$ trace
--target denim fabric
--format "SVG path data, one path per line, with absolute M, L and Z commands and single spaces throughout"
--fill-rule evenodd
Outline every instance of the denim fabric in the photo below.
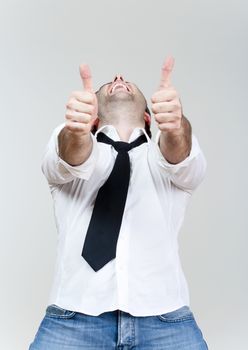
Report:
M 120 310 L 105 312 L 97 316 L 93 316 L 77 312 L 64 309 L 54 304 L 52 304 L 47 307 L 45 315 L 42 320 L 34 339 L 30 345 L 29 350 L 96 350 L 128 350 L 128 349 L 141 350 L 207 350 L 208 346 L 197 323 L 191 310 L 188 306 L 184 306 L 174 311 L 160 315 L 150 316 L 135 316 Z

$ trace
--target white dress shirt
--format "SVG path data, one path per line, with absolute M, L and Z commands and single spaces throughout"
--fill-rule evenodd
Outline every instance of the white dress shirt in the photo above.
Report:
M 156 315 L 172 311 L 184 305 L 189 305 L 189 297 L 188 286 L 181 266 L 178 249 L 178 233 L 182 224 L 187 203 L 193 192 L 204 178 L 206 167 L 206 160 L 199 146 L 196 136 L 192 134 L 192 147 L 189 157 L 177 164 L 171 164 L 165 160 L 158 146 L 159 132 L 154 143 L 142 128 L 135 128 L 130 136 L 129 143 L 144 133 L 149 141 L 129 151 L 131 172 L 128 194 L 120 232 L 117 244 L 116 257 L 95 273 L 81 255 L 85 237 L 98 190 L 107 179 L 113 167 L 117 151 L 110 145 L 96 141 L 96 135 L 100 130 L 116 141 L 120 140 L 117 130 L 111 125 L 105 126 L 98 130 L 95 137 L 92 133 L 93 147 L 90 157 L 80 166 L 71 166 L 58 156 L 58 134 L 66 123 L 62 123 L 54 129 L 43 156 L 41 168 L 48 182 L 54 203 L 54 212 L 58 234 L 58 242 L 54 278 L 48 302 L 67 309 L 91 315 L 98 315 L 104 312 L 119 309 L 136 316 L 147 316 Z

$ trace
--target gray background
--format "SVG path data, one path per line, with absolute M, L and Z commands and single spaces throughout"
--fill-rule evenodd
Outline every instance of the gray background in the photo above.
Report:
M 247 107 L 244 102 L 247 97 L 247 6 L 244 1 L 136 1 L 132 0 L 112 1 L 25 1 L 11 0 L 0 3 L 1 47 L 0 63 L 1 83 L 1 139 L 1 253 L 0 258 L 1 278 L 0 301 L 0 347 L 5 350 L 27 349 L 43 316 L 52 282 L 57 240 L 52 201 L 47 183 L 40 167 L 42 154 L 53 129 L 64 120 L 65 105 L 72 90 L 82 88 L 78 67 L 83 61 L 91 65 L 95 89 L 111 80 L 115 73 L 123 73 L 125 78 L 136 83 L 144 93 L 150 103 L 150 97 L 158 86 L 162 62 L 169 53 L 176 57 L 172 82 L 179 92 L 185 113 L 191 122 L 208 162 L 207 176 L 192 197 L 180 235 L 180 249 L 183 266 L 190 288 L 191 306 L 211 350 L 247 350 L 247 262 L 246 258 L 247 242 L 247 156 Z

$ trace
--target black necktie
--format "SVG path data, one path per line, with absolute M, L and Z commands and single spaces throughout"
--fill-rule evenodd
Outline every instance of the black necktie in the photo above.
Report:
M 116 257 L 116 248 L 124 210 L 129 185 L 130 175 L 130 161 L 128 151 L 135 147 L 136 147 L 147 141 L 146 137 L 144 134 L 140 136 L 134 141 L 130 143 L 119 141 L 114 141 L 101 132 L 97 136 L 97 141 L 112 145 L 118 153 L 116 157 L 115 164 L 109 177 L 99 190 L 96 199 L 90 222 L 86 235 L 82 252 L 82 256 L 95 271 L 97 271 L 103 267 L 108 262 Z

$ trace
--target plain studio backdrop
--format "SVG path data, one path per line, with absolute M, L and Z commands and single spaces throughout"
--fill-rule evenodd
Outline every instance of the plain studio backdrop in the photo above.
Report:
M 179 237 L 180 253 L 183 267 L 190 289 L 191 307 L 211 350 L 247 350 L 247 232 L 247 127 L 247 58 L 248 9 L 245 1 L 174 1 L 130 1 L 86 1 L 80 0 L 56 1 L 46 0 L 34 1 L 8 0 L 0 4 L 1 70 L 1 229 L 0 348 L 6 350 L 26 350 L 32 340 L 44 314 L 52 281 L 56 254 L 57 234 L 54 219 L 52 198 L 46 180 L 41 171 L 41 158 L 51 133 L 55 127 L 64 121 L 65 106 L 71 91 L 82 88 L 79 72 L 79 64 L 85 62 L 90 65 L 95 89 L 112 79 L 116 73 L 122 73 L 127 80 L 135 82 L 144 93 L 150 106 L 150 97 L 158 87 L 162 62 L 167 55 L 171 54 L 176 58 L 171 82 L 179 92 L 184 112 L 191 122 L 194 132 L 207 159 L 208 165 L 206 177 L 191 198 Z M 153 122 L 153 136 L 158 129 Z

